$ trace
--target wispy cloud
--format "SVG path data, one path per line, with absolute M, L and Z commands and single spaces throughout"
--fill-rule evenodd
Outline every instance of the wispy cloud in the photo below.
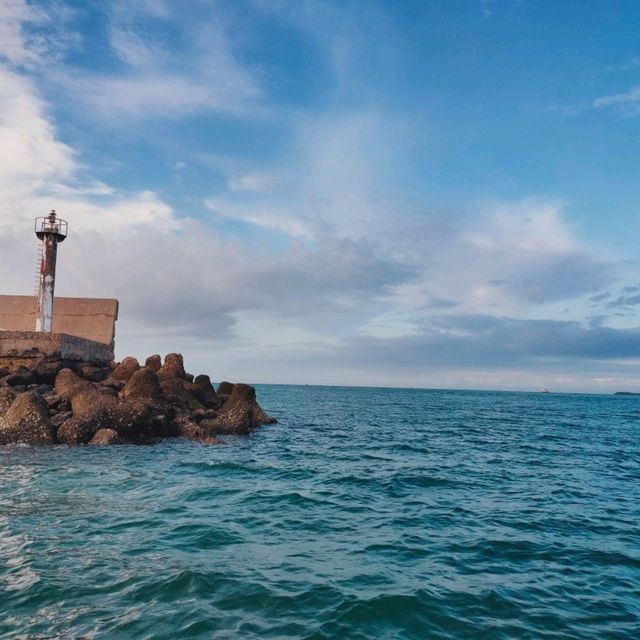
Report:
M 44 49 L 44 43 L 26 31 L 25 26 L 40 24 L 47 20 L 47 15 L 24 0 L 0 0 L 0 55 L 9 62 L 15 64 L 29 64 L 39 59 Z
M 160 73 L 156 75 L 152 73 L 122 77 L 95 77 L 85 74 L 72 73 L 63 78 L 59 78 L 62 85 L 67 87 L 79 101 L 91 107 L 91 114 L 112 121 L 122 118 L 136 119 L 161 118 L 172 118 L 207 111 L 234 113 L 240 115 L 246 112 L 247 103 L 255 94 L 253 89 L 235 77 L 214 73 L 206 83 L 178 75 Z
M 63 88 L 84 111 L 84 115 L 112 121 L 122 118 L 133 120 L 155 118 L 174 118 L 197 113 L 213 112 L 240 115 L 256 114 L 260 109 L 260 100 L 263 94 L 259 72 L 243 65 L 237 60 L 222 10 L 210 13 L 200 24 L 185 24 L 180 11 L 161 2 L 147 2 L 142 4 L 125 2 L 115 3 L 108 14 L 108 37 L 113 58 L 123 65 L 122 69 L 106 71 L 87 70 L 76 66 L 61 67 L 50 72 L 49 79 Z M 151 30 L 141 27 L 141 11 L 172 27 Z M 176 37 L 182 46 L 180 54 L 176 52 Z
M 41 65 L 51 65 L 60 61 L 63 53 L 67 48 L 76 44 L 79 40 L 78 34 L 67 29 L 67 23 L 74 12 L 67 5 L 60 3 L 52 3 L 42 6 L 22 0 L 0 0 L 0 59 L 16 67 L 31 68 Z
M 640 68 L 640 56 L 634 56 L 619 64 L 606 66 L 605 70 L 609 72 L 621 72 L 632 71 Z
M 617 108 L 624 116 L 631 117 L 640 115 L 640 86 L 634 87 L 625 92 L 601 97 L 594 100 L 593 107 L 598 109 L 603 108 Z

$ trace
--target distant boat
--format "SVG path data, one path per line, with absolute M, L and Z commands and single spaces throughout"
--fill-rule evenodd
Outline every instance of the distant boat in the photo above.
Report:
M 549 389 L 545 387 L 541 392 L 542 393 L 550 393 Z

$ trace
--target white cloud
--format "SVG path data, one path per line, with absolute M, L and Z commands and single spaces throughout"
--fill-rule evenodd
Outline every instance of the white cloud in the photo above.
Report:
M 41 22 L 45 15 L 24 0 L 0 0 L 0 55 L 10 62 L 16 64 L 23 64 L 33 62 L 39 58 L 39 45 L 28 37 L 24 29 L 24 24 Z
M 141 69 L 150 68 L 158 65 L 161 61 L 165 61 L 168 54 L 164 49 L 158 46 L 153 46 L 146 42 L 130 28 L 123 28 L 113 25 L 109 32 L 111 47 L 119 59 L 132 67 Z
M 37 192 L 52 184 L 70 177 L 74 169 L 74 153 L 70 147 L 59 141 L 56 137 L 54 128 L 45 115 L 45 106 L 28 79 L 0 66 L 0 183 L 1 187 L 0 196 L 10 207 L 11 200 L 23 196 L 27 193 Z
M 125 77 L 96 77 L 78 74 L 70 75 L 59 80 L 74 94 L 77 99 L 91 107 L 91 114 L 109 120 L 115 120 L 123 117 L 133 119 L 155 117 L 172 118 L 202 111 L 243 112 L 245 98 L 251 97 L 251 89 L 244 87 L 233 78 L 215 77 L 208 79 L 194 79 L 176 75 L 150 73 Z
M 79 178 L 80 170 L 75 151 L 59 140 L 54 127 L 47 116 L 44 103 L 29 80 L 0 66 L 0 222 L 18 221 L 25 218 L 32 218 L 47 211 L 55 204 L 60 211 L 74 211 L 77 225 L 82 228 L 104 229 L 108 231 L 141 224 L 152 224 L 160 228 L 176 228 L 177 223 L 169 207 L 148 191 L 130 194 L 119 193 L 110 186 L 95 180 L 84 181 Z
M 532 307 L 559 300 L 576 299 L 606 285 L 613 277 L 610 258 L 581 243 L 563 215 L 563 202 L 536 198 L 488 204 L 472 212 L 443 214 L 418 208 L 397 195 L 386 179 L 391 167 L 403 153 L 402 126 L 384 128 L 386 120 L 373 113 L 353 113 L 299 121 L 287 164 L 278 168 L 283 180 L 268 191 L 233 189 L 234 167 L 228 193 L 220 193 L 206 202 L 213 213 L 311 240 L 333 237 L 367 241 L 381 257 L 405 266 L 413 274 L 386 292 L 378 313 L 362 318 L 360 330 L 378 335 L 411 333 L 424 315 L 449 313 L 453 307 L 459 313 L 480 313 L 528 316 Z
M 250 173 L 231 177 L 228 182 L 229 190 L 235 192 L 242 192 L 246 191 L 253 192 L 264 192 L 272 190 L 279 183 L 279 178 L 272 174 L 261 172 Z
M 620 109 L 623 114 L 627 116 L 633 116 L 640 115 L 640 87 L 635 87 L 626 92 L 602 97 L 595 99 L 592 105 L 596 108 L 605 108 L 612 107 Z
M 248 170 L 239 180 L 235 168 L 217 162 L 218 170 L 230 171 L 229 193 L 216 195 L 207 201 L 208 207 L 217 214 L 295 235 L 334 234 L 340 237 L 358 238 L 384 236 L 393 224 L 392 217 L 398 213 L 389 201 L 386 174 L 402 151 L 403 143 L 396 127 L 390 125 L 378 114 L 371 112 L 357 112 L 298 118 L 293 122 L 295 134 L 289 150 L 287 164 L 277 168 L 277 175 Z
M 224 197 L 216 198 L 212 197 L 205 200 L 205 206 L 217 217 L 230 219 L 282 232 L 291 236 L 312 236 L 315 228 L 314 222 L 308 217 L 290 212 L 287 208 L 283 208 L 280 202 L 268 203 L 261 203 L 242 201 L 238 202 L 232 198 Z
M 261 110 L 260 101 L 262 90 L 258 73 L 240 64 L 237 60 L 220 11 L 214 13 L 195 28 L 181 25 L 182 13 L 174 7 L 171 13 L 165 3 L 147 2 L 143 7 L 123 1 L 112 8 L 109 30 L 109 41 L 114 56 L 129 67 L 124 73 L 85 72 L 78 69 L 61 69 L 50 73 L 50 79 L 62 87 L 72 96 L 75 103 L 90 108 L 83 111 L 83 115 L 113 121 L 121 119 L 173 118 L 201 112 L 231 113 L 237 115 L 255 114 Z M 171 18 L 175 30 L 182 30 L 183 46 L 177 49 L 156 34 L 140 27 L 138 17 L 141 10 L 157 17 Z
M 73 11 L 67 5 L 60 3 L 47 3 L 45 7 L 26 0 L 0 0 L 0 60 L 20 68 L 32 69 L 38 66 L 49 65 L 59 62 L 61 52 L 79 40 L 78 34 L 68 30 L 66 24 Z
M 415 217 L 396 217 L 398 231 L 389 234 L 386 239 L 388 248 L 395 246 L 419 271 L 419 277 L 398 285 L 386 299 L 380 317 L 372 318 L 362 330 L 369 335 L 413 335 L 424 319 L 455 314 L 483 314 L 495 316 L 528 317 L 533 309 L 547 303 L 577 299 L 610 284 L 615 276 L 611 259 L 580 243 L 564 219 L 560 203 L 532 200 L 526 200 L 521 202 L 496 204 L 472 215 L 457 216 L 431 215 Z

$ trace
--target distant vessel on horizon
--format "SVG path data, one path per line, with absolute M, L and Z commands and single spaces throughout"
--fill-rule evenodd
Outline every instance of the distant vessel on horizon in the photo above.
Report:
M 548 393 L 546 394 L 550 393 L 549 389 L 545 387 L 545 388 L 542 389 L 541 393 Z

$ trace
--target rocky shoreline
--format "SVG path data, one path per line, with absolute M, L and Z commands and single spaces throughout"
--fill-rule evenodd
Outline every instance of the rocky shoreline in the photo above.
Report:
M 127 357 L 121 362 L 102 365 L 85 362 L 68 362 L 58 359 L 42 358 L 34 361 L 32 366 L 0 369 L 0 445 L 15 444 L 43 445 L 64 444 L 148 444 L 164 438 L 184 437 L 205 444 L 219 444 L 223 441 L 217 436 L 229 434 L 244 435 L 263 425 L 277 422 L 263 411 L 257 402 L 255 389 L 247 384 L 223 382 L 215 389 L 207 375 L 194 376 L 185 371 L 182 355 L 172 352 L 163 359 L 158 355 L 150 356 L 142 367 L 135 358 Z

